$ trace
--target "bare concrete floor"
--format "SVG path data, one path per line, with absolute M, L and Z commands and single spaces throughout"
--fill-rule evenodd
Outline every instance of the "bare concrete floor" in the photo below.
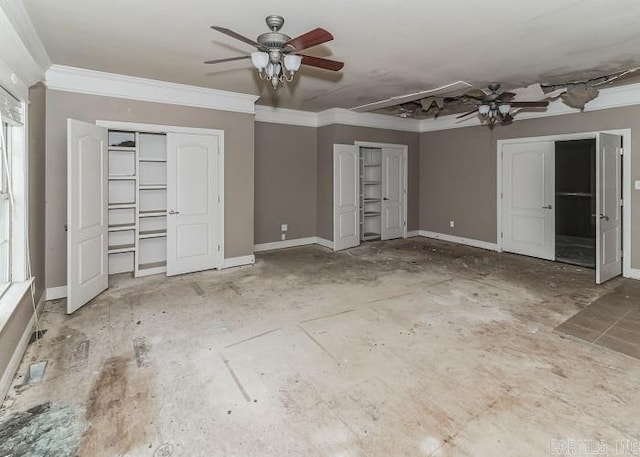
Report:
M 64 301 L 48 302 L 40 322 L 46 336 L 30 346 L 19 372 L 25 374 L 30 363 L 48 360 L 43 382 L 23 387 L 19 376 L 2 410 L 3 429 L 25 434 L 21 455 L 51 455 L 32 450 L 38 445 L 58 449 L 60 455 L 107 456 L 331 456 L 520 456 L 583 455 L 596 446 L 607 446 L 609 455 L 628 455 L 640 436 L 640 360 L 553 333 L 555 327 L 622 281 L 595 287 L 592 270 L 421 239 L 372 243 L 338 254 L 319 247 L 298 248 L 259 255 L 255 266 L 169 278 L 159 276 L 143 279 L 115 278 L 112 287 L 74 315 L 65 316 Z M 584 451 L 565 455 L 569 445 Z M 56 413 L 49 423 L 43 415 Z M 43 419 L 34 426 L 29 417 Z

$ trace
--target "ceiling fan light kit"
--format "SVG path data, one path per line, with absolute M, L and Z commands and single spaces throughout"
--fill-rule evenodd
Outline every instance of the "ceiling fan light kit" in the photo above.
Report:
M 293 39 L 280 31 L 284 23 L 284 18 L 277 15 L 269 15 L 265 21 L 271 32 L 260 34 L 255 41 L 226 28 L 216 26 L 212 26 L 213 29 L 239 40 L 256 47 L 257 51 L 253 52 L 250 56 L 242 56 L 208 61 L 204 63 L 213 64 L 243 59 L 250 57 L 253 65 L 258 72 L 260 79 L 269 80 L 275 91 L 283 82 L 292 82 L 301 65 L 306 65 L 333 71 L 339 71 L 345 65 L 341 62 L 308 55 L 297 54 L 298 52 L 324 43 L 333 40 L 333 35 L 321 28 L 317 28 Z

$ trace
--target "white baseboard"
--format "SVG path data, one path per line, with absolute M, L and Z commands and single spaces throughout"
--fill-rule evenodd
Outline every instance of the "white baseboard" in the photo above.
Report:
M 640 269 L 635 268 L 631 268 L 628 273 L 629 274 L 624 276 L 633 279 L 640 279 Z
M 5 370 L 0 379 L 0 404 L 2 404 L 8 392 L 14 377 L 25 353 L 35 326 L 36 316 L 33 314 L 19 341 Z M 45 294 L 43 293 L 36 307 L 37 312 L 39 313 L 45 301 Z
M 420 236 L 420 231 L 418 230 L 412 230 L 407 232 L 406 238 L 410 238 Z
M 274 250 L 295 247 L 313 244 L 316 242 L 316 237 L 306 237 L 304 238 L 300 238 L 281 241 L 272 242 L 256 244 L 254 247 L 254 252 L 261 252 Z
M 67 296 L 67 287 L 65 286 L 62 286 L 58 287 L 48 288 L 46 289 L 45 300 L 47 301 L 59 299 L 68 297 Z
M 255 255 L 249 255 L 247 256 L 243 256 L 231 258 L 224 259 L 224 263 L 222 269 L 241 266 L 246 265 L 250 265 L 255 264 Z
M 315 244 L 331 249 L 334 249 L 334 242 L 323 238 L 317 237 L 315 239 Z
M 419 236 L 436 239 L 479 248 L 499 252 L 500 250 L 497 244 L 479 240 L 461 237 L 445 234 L 438 233 L 429 231 L 419 230 Z
M 300 238 L 288 240 L 265 243 L 257 244 L 254 247 L 255 252 L 262 252 L 287 248 L 303 246 L 315 244 L 332 249 L 334 246 L 333 242 L 319 237 L 306 237 L 304 238 Z

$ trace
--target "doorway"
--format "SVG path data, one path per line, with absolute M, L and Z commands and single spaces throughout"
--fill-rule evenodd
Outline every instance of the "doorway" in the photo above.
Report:
M 596 148 L 596 140 L 592 138 L 580 140 L 560 141 L 555 142 L 555 261 L 595 269 L 596 263 Z
M 628 171 L 630 164 L 630 130 L 625 130 L 507 140 L 498 140 L 498 244 L 500 250 L 555 261 L 560 261 L 595 269 L 595 279 L 598 284 L 621 274 L 631 276 L 630 255 L 630 206 L 622 206 L 623 201 L 629 201 L 631 190 L 631 179 L 622 177 L 623 163 Z

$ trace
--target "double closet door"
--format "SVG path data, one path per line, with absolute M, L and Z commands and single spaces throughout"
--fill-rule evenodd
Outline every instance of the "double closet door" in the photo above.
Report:
M 502 221 L 502 247 L 504 251 L 551 260 L 556 260 L 555 236 L 556 232 L 555 183 L 555 141 L 531 141 L 502 144 L 502 188 L 501 199 Z M 595 211 L 592 215 L 595 221 L 595 253 L 596 283 L 600 284 L 622 273 L 622 247 L 621 166 L 622 136 L 598 132 L 596 136 Z
M 104 127 L 69 119 L 68 124 L 67 307 L 70 314 L 107 288 L 109 274 L 131 272 L 135 277 L 161 273 L 173 275 L 221 267 L 223 262 L 221 184 L 221 136 L 164 132 L 152 133 L 108 130 Z
M 361 241 L 386 240 L 404 237 L 406 232 L 406 152 L 404 147 L 382 146 L 366 146 L 335 144 L 333 157 L 334 169 L 333 181 L 334 187 L 334 250 L 341 250 L 359 245 Z

